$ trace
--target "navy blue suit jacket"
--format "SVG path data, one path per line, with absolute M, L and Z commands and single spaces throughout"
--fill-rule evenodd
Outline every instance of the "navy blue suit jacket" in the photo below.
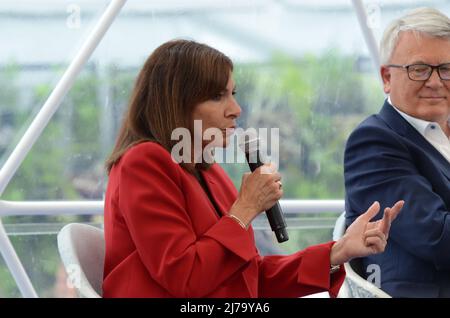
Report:
M 347 141 L 344 163 L 346 194 L 346 224 L 350 224 L 375 201 L 380 201 L 381 209 L 376 218 L 380 218 L 385 207 L 391 206 L 398 200 L 405 199 L 405 205 L 392 226 L 387 246 L 384 253 L 368 257 L 363 259 L 364 269 L 370 264 L 379 264 L 381 272 L 381 288 L 394 297 L 450 297 L 450 163 L 412 126 L 386 101 L 379 114 L 370 116 L 356 128 Z

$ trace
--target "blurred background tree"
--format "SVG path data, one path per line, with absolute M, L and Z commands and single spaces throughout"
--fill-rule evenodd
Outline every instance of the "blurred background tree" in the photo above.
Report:
M 346 56 L 334 48 L 321 55 L 308 54 L 298 61 L 282 54 L 275 54 L 268 64 L 239 64 L 235 66 L 234 76 L 237 87 L 237 99 L 243 109 L 239 122 L 242 127 L 280 128 L 279 156 L 280 169 L 283 179 L 285 198 L 300 199 L 342 199 L 344 195 L 343 174 L 343 153 L 346 139 L 349 133 L 368 112 L 375 112 L 381 105 L 383 97 L 379 84 L 372 74 L 359 71 L 355 56 Z M 98 66 L 89 64 L 78 78 L 61 106 L 19 169 L 2 196 L 1 200 L 102 200 L 107 180 L 103 167 L 104 160 L 112 149 L 120 124 L 138 69 L 134 68 L 122 68 L 117 65 Z M 54 83 L 40 83 L 31 87 L 29 92 L 24 92 L 19 89 L 20 68 L 11 63 L 0 72 L 0 156 L 2 164 L 50 93 Z M 38 287 L 40 296 L 55 297 L 55 287 L 61 267 L 54 234 L 41 232 L 41 235 L 12 235 L 11 239 L 34 284 Z M 284 253 L 292 252 L 309 245 L 330 240 L 330 228 L 312 228 L 300 231 L 290 228 L 291 239 L 281 246 Z M 11 228 L 16 224 L 36 224 L 55 223 L 62 224 L 72 221 L 101 223 L 101 219 L 89 216 L 70 217 L 66 216 L 50 217 L 4 217 L 3 222 Z M 15 297 L 21 296 L 4 264 L 0 261 L 0 296 Z M 224 164 L 223 166 L 239 189 L 242 172 L 248 171 L 247 164 Z M 25 104 L 21 95 L 29 93 Z M 62 68 L 54 68 L 52 72 L 61 72 Z M 277 243 L 273 250 L 279 249 Z

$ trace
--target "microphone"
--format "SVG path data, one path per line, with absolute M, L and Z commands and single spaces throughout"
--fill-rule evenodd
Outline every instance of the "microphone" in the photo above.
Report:
M 241 149 L 244 153 L 250 169 L 252 172 L 265 163 L 262 157 L 260 150 L 260 140 L 256 134 L 250 134 L 251 130 L 247 130 L 241 138 L 239 145 Z M 286 223 L 279 203 L 277 200 L 276 204 L 269 209 L 265 211 L 271 228 L 275 234 L 278 242 L 281 243 L 287 241 L 289 238 L 288 234 L 286 230 Z

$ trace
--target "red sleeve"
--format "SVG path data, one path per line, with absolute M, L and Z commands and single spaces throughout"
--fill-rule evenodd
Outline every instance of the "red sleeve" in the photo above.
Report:
M 261 297 L 300 297 L 319 292 L 329 291 L 331 297 L 336 297 L 343 282 L 345 277 L 345 271 L 343 266 L 334 274 L 330 275 L 330 256 L 331 248 L 334 242 L 312 246 L 289 256 L 266 256 L 261 258 L 260 263 L 260 280 L 259 293 Z
M 119 204 L 140 257 L 152 277 L 156 281 L 175 297 L 204 297 L 214 290 L 250 260 L 258 255 L 248 232 L 241 228 L 231 218 L 223 218 L 214 225 L 203 235 L 198 237 L 194 231 L 188 211 L 185 206 L 185 201 L 180 180 L 180 167 L 172 161 L 170 154 L 159 146 L 150 144 L 150 146 L 141 144 L 130 151 L 121 159 L 120 166 Z

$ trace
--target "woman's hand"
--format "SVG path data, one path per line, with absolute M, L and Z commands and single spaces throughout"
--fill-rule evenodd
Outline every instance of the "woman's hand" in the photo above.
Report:
M 346 231 L 343 237 L 334 244 L 330 256 L 330 260 L 332 265 L 342 264 L 356 257 L 362 257 L 383 252 L 385 248 L 389 234 L 391 223 L 397 216 L 404 204 L 404 200 L 400 200 L 391 208 L 386 208 L 382 219 L 374 222 L 369 221 L 379 212 L 380 206 L 379 202 L 374 202 L 370 208 L 363 214 L 358 217 L 350 226 Z
M 251 173 L 245 173 L 242 178 L 241 186 L 238 198 L 231 208 L 229 213 L 239 218 L 246 226 L 260 213 L 270 208 L 282 197 L 283 193 L 281 186 L 281 175 L 277 172 L 274 164 L 265 164 Z

